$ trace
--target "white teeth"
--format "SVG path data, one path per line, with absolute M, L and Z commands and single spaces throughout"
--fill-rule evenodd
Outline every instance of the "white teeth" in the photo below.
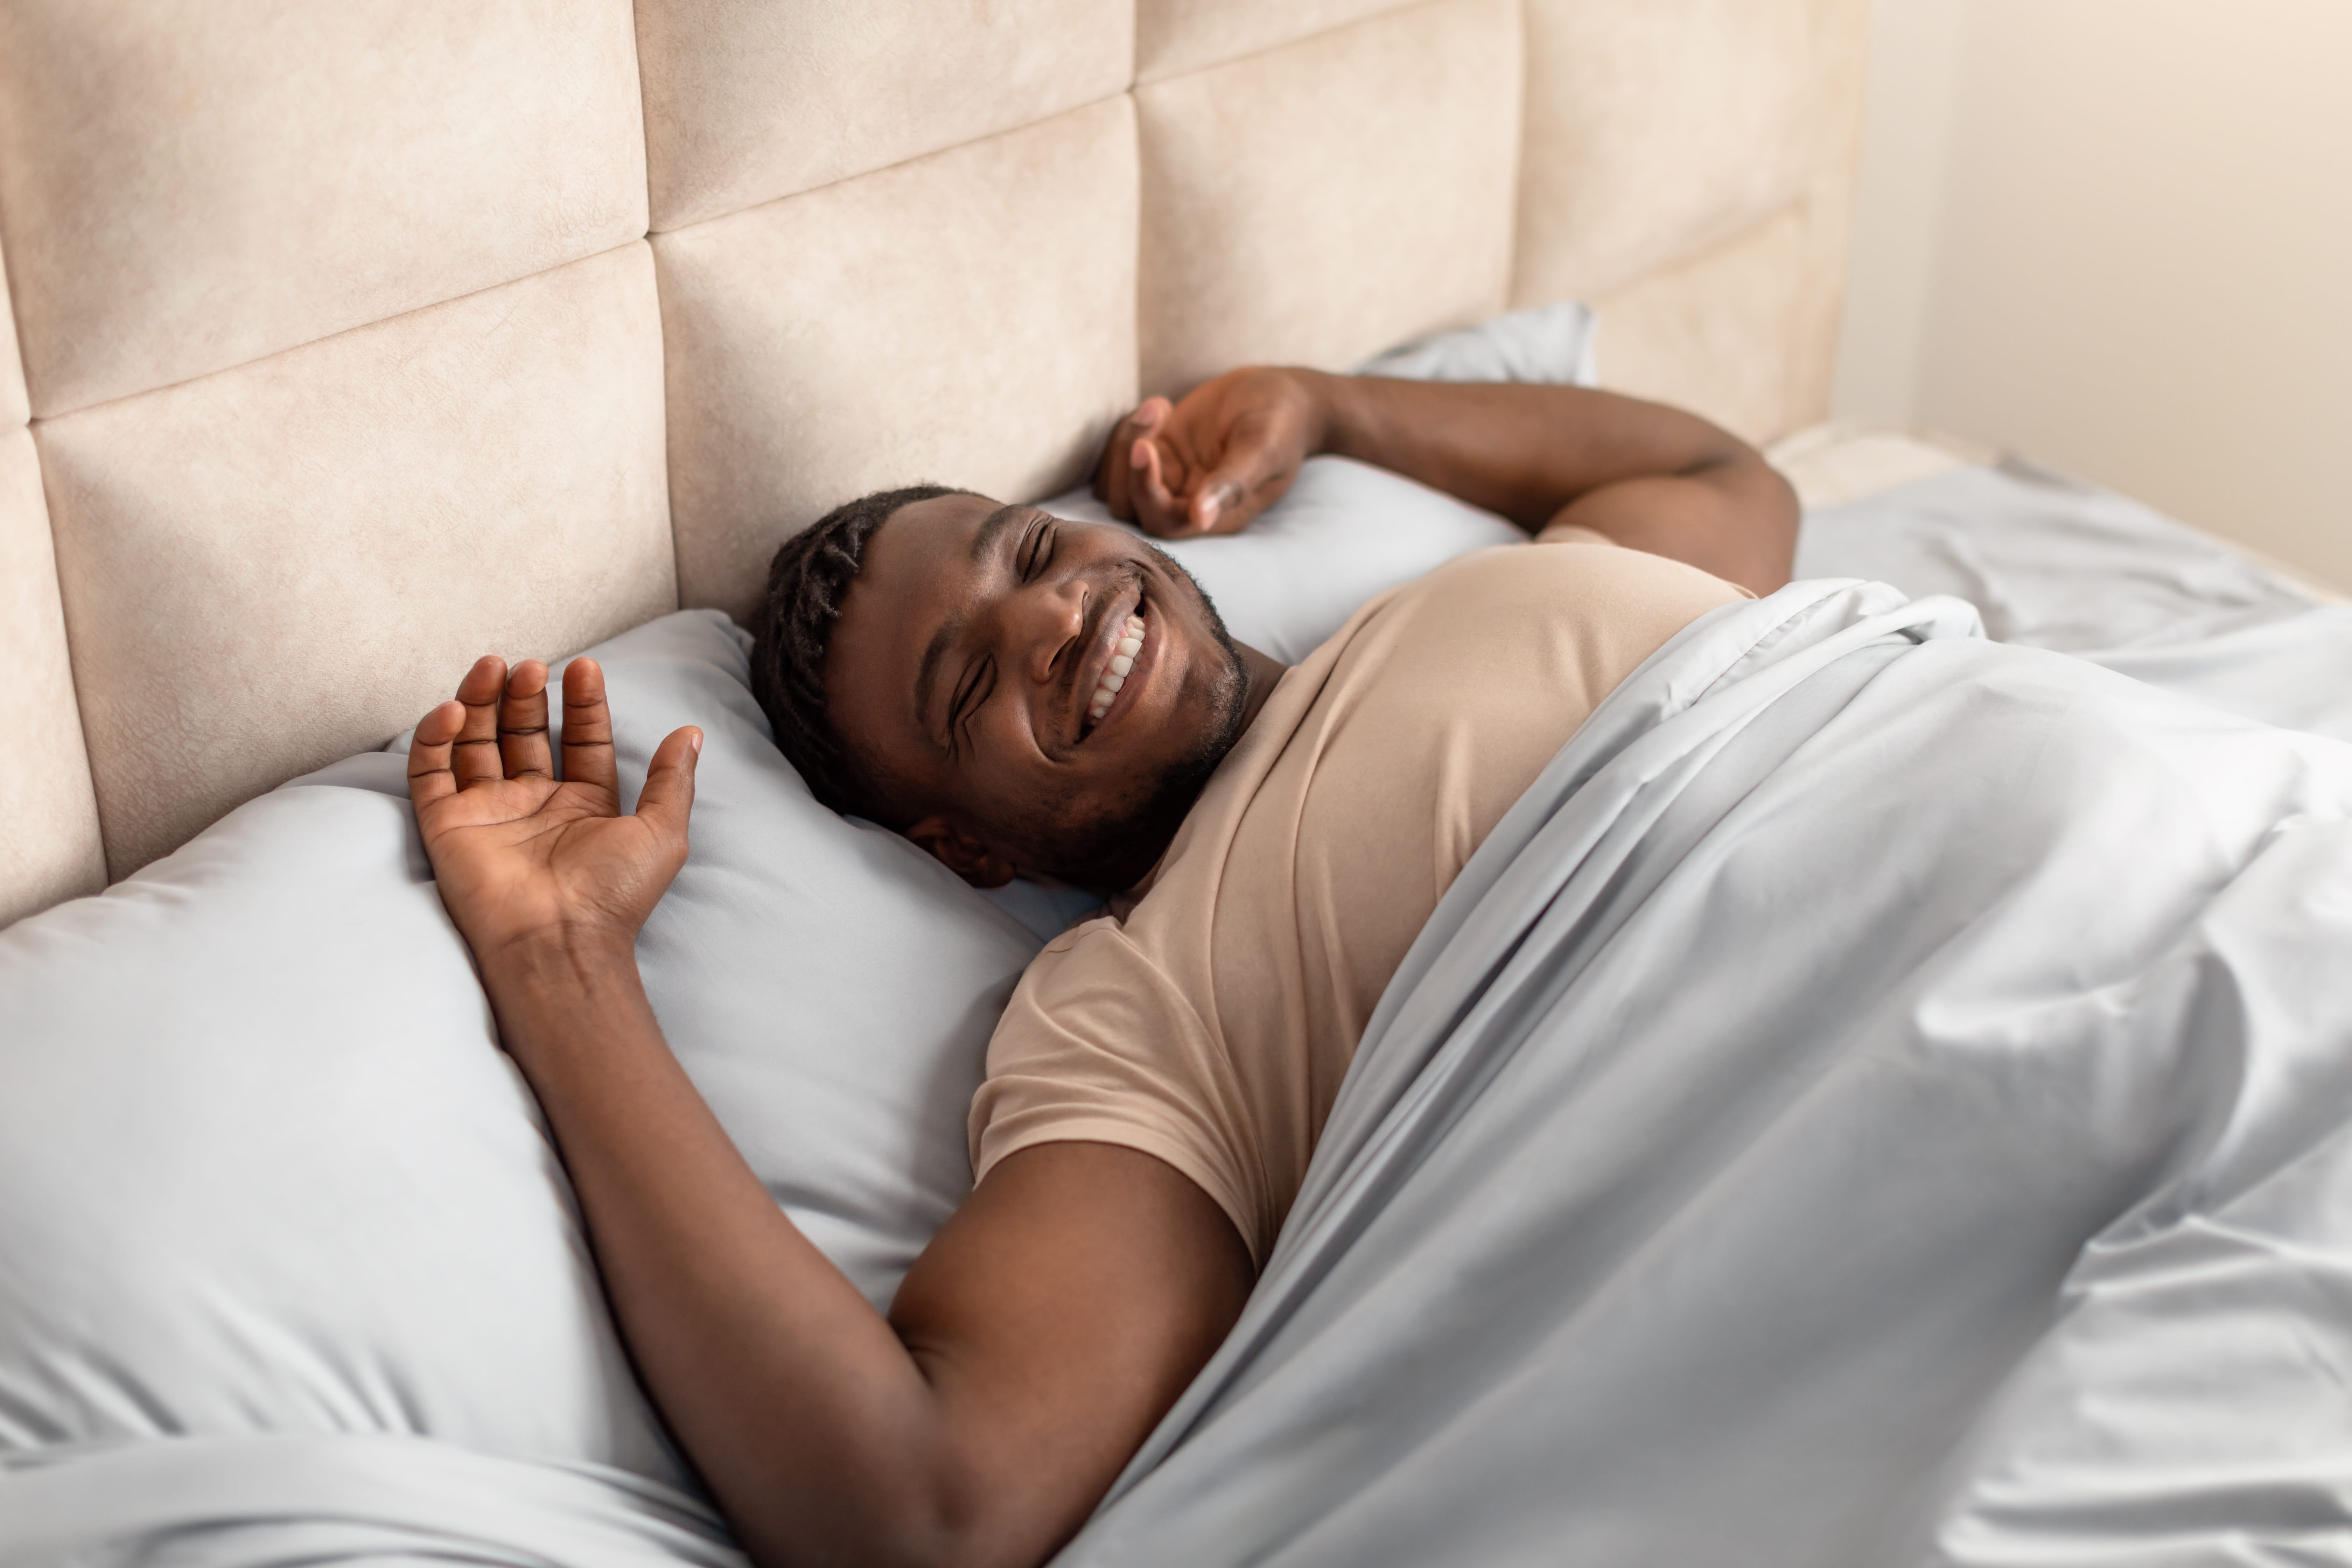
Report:
M 1126 618 L 1120 637 L 1115 645 L 1114 653 L 1090 700 L 1089 718 L 1099 722 L 1133 670 L 1135 658 L 1140 652 L 1146 635 L 1146 624 L 1140 616 L 1131 615 Z

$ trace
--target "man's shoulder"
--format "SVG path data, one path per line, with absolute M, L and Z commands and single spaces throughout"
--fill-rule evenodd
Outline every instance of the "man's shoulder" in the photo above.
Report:
M 1579 528 L 1518 543 L 1492 544 L 1452 558 L 1402 590 L 1400 594 L 1459 592 L 1475 585 L 1519 582 L 1532 578 L 1568 580 L 1603 578 L 1661 582 L 1717 584 L 1722 581 L 1699 568 L 1653 552 L 1619 544 L 1586 529 Z
M 1458 556 L 1397 591 L 1388 605 L 1398 623 L 1434 620 L 1463 630 L 1507 631 L 1517 616 L 1535 616 L 1557 624 L 1564 609 L 1602 618 L 1631 612 L 1644 622 L 1659 612 L 1686 619 L 1721 604 L 1749 596 L 1743 590 L 1695 566 L 1591 536 L 1494 546 Z
M 1108 911 L 1076 923 L 1045 944 L 1031 960 L 1016 986 L 1017 998 L 1041 1006 L 1111 1005 L 1159 988 L 1164 983 L 1147 932 L 1131 929 L 1130 922 L 1150 912 L 1139 900 L 1118 916 Z

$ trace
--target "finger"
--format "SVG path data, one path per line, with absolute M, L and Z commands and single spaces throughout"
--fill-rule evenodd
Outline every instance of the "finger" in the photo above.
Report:
M 563 671 L 564 715 L 562 743 L 564 780 L 601 787 L 618 796 L 618 779 L 604 681 L 600 666 L 593 659 L 583 658 L 572 660 Z
M 527 660 L 514 668 L 506 681 L 499 716 L 499 750 L 505 775 L 510 779 L 528 776 L 554 777 L 548 738 L 547 667 L 539 660 Z
M 1131 495 L 1134 467 L 1132 453 L 1136 439 L 1156 428 L 1172 407 L 1165 397 L 1152 397 L 1116 425 L 1095 471 L 1093 492 L 1113 517 L 1124 521 L 1133 521 Z
M 653 821 L 683 849 L 687 841 L 688 822 L 696 791 L 696 775 L 704 736 L 698 727 L 688 726 L 672 732 L 655 752 L 636 810 L 637 816 Z
M 1118 455 L 1122 449 L 1119 439 L 1126 428 L 1123 422 L 1107 444 L 1092 478 L 1091 491 L 1114 520 L 1129 521 L 1131 515 L 1129 505 L 1127 465 L 1119 461 Z
M 1168 461 L 1159 442 L 1145 438 L 1135 442 L 1132 458 L 1137 472 L 1132 493 L 1136 521 L 1148 533 L 1163 538 L 1182 531 L 1186 522 L 1185 508 L 1175 493 L 1181 480 L 1171 477 L 1170 470 L 1175 466 Z
M 457 689 L 457 700 L 464 706 L 465 719 L 454 743 L 452 770 L 458 789 L 503 778 L 498 747 L 498 708 L 508 673 L 504 659 L 488 655 L 477 662 Z
M 466 710 L 461 703 L 451 700 L 439 704 L 418 721 L 408 753 L 408 784 L 413 805 L 419 812 L 433 803 L 455 794 L 458 786 L 451 770 L 451 750 L 464 722 Z

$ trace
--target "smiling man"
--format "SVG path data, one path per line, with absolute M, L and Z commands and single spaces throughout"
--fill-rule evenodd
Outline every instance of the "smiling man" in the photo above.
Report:
M 478 958 L 504 1040 L 546 1107 L 637 1367 L 745 1544 L 761 1562 L 1036 1563 L 1066 1540 L 1234 1321 L 1294 1197 L 1365 1023 L 1409 944 L 1479 841 L 1612 688 L 1698 615 L 1787 580 L 1798 513 L 1790 489 L 1750 447 L 1691 415 L 1597 392 L 1552 387 L 1435 385 L 1252 368 L 1139 408 L 1113 433 L 1097 483 L 1112 511 L 1160 536 L 1244 528 L 1318 450 L 1384 465 L 1519 521 L 1545 543 L 1466 556 L 1373 603 L 1295 668 L 1234 643 L 1193 581 L 1137 535 L 934 486 L 865 497 L 785 543 L 755 628 L 754 682 L 781 746 L 823 801 L 891 826 L 979 886 L 1040 874 L 1110 894 L 1112 912 L 1056 939 L 1030 967 L 998 1027 L 971 1121 L 976 1189 L 911 1270 L 885 1321 L 782 1215 L 730 1144 L 663 1043 L 635 969 L 633 938 L 684 858 L 698 733 L 678 731 L 656 752 L 636 815 L 621 816 L 600 672 L 583 659 L 566 670 L 565 781 L 551 777 L 544 666 L 484 660 L 416 731 L 411 789 L 445 901 Z
M 1232 643 L 1208 601 L 1173 563 L 1120 531 L 1068 524 L 1038 510 L 928 485 L 870 496 L 842 509 L 789 543 L 775 563 L 754 657 L 754 689 L 778 728 L 779 742 L 822 799 L 900 830 L 972 882 L 992 887 L 1026 869 L 1087 888 L 1124 889 L 1146 873 L 1207 780 L 1282 674 L 1282 666 Z M 836 731 L 834 711 L 870 716 L 874 723 Z M 1059 594 L 1006 594 L 1043 581 L 1064 584 Z M 836 626 L 831 605 L 847 595 Z

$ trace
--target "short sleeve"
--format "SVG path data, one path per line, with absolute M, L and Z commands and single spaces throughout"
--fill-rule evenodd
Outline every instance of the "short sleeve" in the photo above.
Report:
M 1223 1047 L 1185 995 L 1112 919 L 1081 925 L 1047 946 L 1025 973 L 990 1043 L 985 1080 L 973 1100 L 968 1130 L 976 1182 L 1011 1153 L 1045 1142 L 1094 1142 L 1129 1147 L 1160 1159 L 1198 1184 L 1228 1214 L 1258 1265 L 1271 1247 L 1276 1224 L 1257 1135 Z

